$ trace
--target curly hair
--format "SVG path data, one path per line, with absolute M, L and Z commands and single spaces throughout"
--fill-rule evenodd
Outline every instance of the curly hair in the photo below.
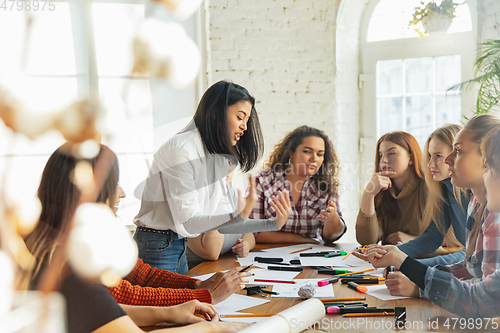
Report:
M 338 178 L 340 169 L 338 159 L 333 144 L 325 133 L 321 130 L 309 126 L 303 125 L 286 134 L 286 136 L 275 146 L 273 151 L 264 163 L 265 168 L 270 167 L 280 171 L 289 164 L 290 155 L 295 152 L 298 146 L 303 143 L 304 139 L 308 137 L 318 137 L 324 140 L 325 147 L 325 151 L 323 163 L 315 174 L 311 177 L 313 181 L 313 186 L 319 191 L 328 193 L 333 197 L 338 197 L 338 189 L 340 185 Z

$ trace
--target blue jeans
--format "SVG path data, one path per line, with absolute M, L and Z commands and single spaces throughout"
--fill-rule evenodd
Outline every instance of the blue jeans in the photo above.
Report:
M 183 274 L 188 271 L 188 266 L 186 256 L 186 238 L 180 239 L 179 238 L 178 234 L 171 230 L 167 230 L 167 234 L 162 234 L 142 231 L 138 228 L 134 234 L 134 238 L 138 246 L 139 258 L 153 267 Z

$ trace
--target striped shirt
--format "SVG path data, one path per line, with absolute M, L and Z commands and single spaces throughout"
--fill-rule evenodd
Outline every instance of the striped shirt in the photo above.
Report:
M 324 223 L 317 218 L 321 210 L 325 210 L 328 206 L 328 201 L 331 200 L 335 203 L 340 220 L 345 225 L 340 210 L 337 198 L 333 198 L 328 194 L 323 193 L 314 187 L 311 177 L 304 183 L 297 206 L 292 204 L 292 210 L 287 221 L 280 231 L 285 232 L 299 234 L 306 237 L 313 238 L 319 238 L 322 234 Z M 276 196 L 278 192 L 285 189 L 289 191 L 290 201 L 293 203 L 289 182 L 285 179 L 285 170 L 273 170 L 273 168 L 267 168 L 257 173 L 256 180 L 257 202 L 250 216 L 251 219 L 261 219 L 276 218 L 276 213 L 270 203 L 272 199 L 272 195 Z M 348 228 L 344 227 L 344 233 Z M 335 239 L 339 239 L 343 234 Z

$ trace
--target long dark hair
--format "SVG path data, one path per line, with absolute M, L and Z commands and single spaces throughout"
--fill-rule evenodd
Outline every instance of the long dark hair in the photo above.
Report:
M 19 286 L 23 289 L 27 287 L 30 279 L 35 278 L 43 264 L 50 261 L 57 246 L 58 237 L 65 228 L 79 201 L 81 193 L 77 186 L 72 181 L 76 165 L 80 161 L 87 161 L 95 169 L 99 157 L 103 154 L 110 156 L 109 172 L 102 186 L 96 202 L 105 203 L 109 198 L 109 206 L 113 208 L 119 176 L 118 161 L 115 154 L 107 147 L 102 144 L 99 154 L 93 159 L 77 159 L 71 153 L 71 144 L 67 143 L 60 147 L 50 156 L 42 173 L 41 179 L 37 194 L 42 206 L 41 214 L 38 223 L 32 232 L 25 237 L 26 246 L 36 260 L 33 270 L 25 273 L 20 282 Z
M 204 94 L 199 103 L 194 117 L 194 121 L 200 133 L 201 138 L 207 150 L 212 154 L 217 154 L 232 155 L 236 157 L 241 167 L 244 172 L 250 171 L 261 157 L 264 149 L 264 143 L 260 125 L 258 115 L 255 109 L 255 100 L 243 86 L 227 81 L 219 81 L 212 85 Z M 252 104 L 251 114 L 248 120 L 247 129 L 233 148 L 230 138 L 228 123 L 228 107 L 235 104 L 240 101 L 248 101 Z
M 281 169 L 289 163 L 290 154 L 294 153 L 298 146 L 303 143 L 304 139 L 308 137 L 318 137 L 324 140 L 325 151 L 323 163 L 316 173 L 311 177 L 313 181 L 313 186 L 318 190 L 329 194 L 335 197 L 338 195 L 339 182 L 338 177 L 340 168 L 337 156 L 333 144 L 325 133 L 318 129 L 303 125 L 286 134 L 286 135 L 274 148 L 268 159 L 264 164 L 264 167 L 271 167 Z

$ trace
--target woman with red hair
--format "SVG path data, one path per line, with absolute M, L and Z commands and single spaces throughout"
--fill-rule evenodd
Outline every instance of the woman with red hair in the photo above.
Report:
M 422 167 L 422 152 L 418 143 L 411 134 L 401 131 L 395 131 L 383 135 L 377 142 L 375 165 L 375 171 L 370 181 L 363 192 L 360 209 L 356 223 L 356 234 L 358 242 L 363 245 L 377 243 L 381 240 L 383 244 L 400 244 L 413 239 L 421 234 L 421 224 L 424 213 L 427 195 L 427 189 L 424 179 L 424 175 Z

